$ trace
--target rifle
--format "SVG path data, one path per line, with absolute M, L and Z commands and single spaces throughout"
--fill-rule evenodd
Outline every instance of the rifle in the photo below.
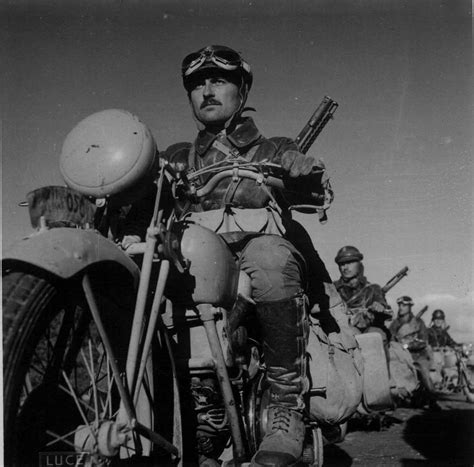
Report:
M 298 135 L 295 140 L 300 151 L 305 155 L 317 137 L 325 127 L 329 120 L 333 118 L 334 113 L 339 104 L 329 97 L 325 96 L 305 126 Z
M 415 317 L 417 318 L 421 318 L 426 311 L 427 311 L 428 307 L 428 305 L 426 305 L 419 311 L 418 312 Z
M 391 289 L 404 277 L 408 274 L 409 268 L 406 266 L 403 268 L 390 279 L 382 288 L 382 290 L 384 294 L 388 292 Z

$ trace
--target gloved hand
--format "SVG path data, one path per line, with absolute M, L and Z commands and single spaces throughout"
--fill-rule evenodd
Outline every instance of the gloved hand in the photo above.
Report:
M 136 243 L 140 243 L 141 239 L 138 235 L 125 235 L 122 240 L 120 245 L 123 250 L 126 250 L 131 244 Z
M 350 318 L 350 324 L 358 329 L 362 332 L 370 326 L 373 320 L 373 315 L 366 309 L 359 309 L 354 312 Z
M 311 155 L 303 154 L 298 151 L 294 150 L 288 150 L 282 155 L 281 164 L 282 168 L 288 172 L 289 172 L 290 177 L 297 177 L 301 176 L 308 175 L 315 169 L 324 169 L 324 163 L 319 159 Z

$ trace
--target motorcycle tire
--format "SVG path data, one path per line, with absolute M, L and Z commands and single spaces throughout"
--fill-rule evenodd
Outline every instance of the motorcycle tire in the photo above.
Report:
M 459 377 L 458 375 L 459 380 L 458 384 L 461 386 L 468 403 L 474 403 L 474 385 L 469 377 L 468 372 L 462 365 L 459 370 Z
M 77 451 L 88 452 L 91 465 L 99 465 L 106 459 L 96 452 L 92 454 L 88 449 L 78 449 L 77 440 L 86 441 L 87 436 L 82 435 L 94 421 L 99 424 L 115 417 L 120 401 L 106 353 L 78 281 L 60 282 L 42 274 L 8 271 L 3 275 L 4 351 L 4 442 L 5 466 L 37 466 L 49 461 L 50 453 L 64 453 L 69 456 Z M 125 372 L 127 344 L 131 326 L 131 314 L 123 311 L 131 304 L 101 293 L 101 285 L 96 290 L 102 305 L 104 324 L 112 345 L 120 372 Z M 128 465 L 133 465 L 134 454 L 131 450 Z

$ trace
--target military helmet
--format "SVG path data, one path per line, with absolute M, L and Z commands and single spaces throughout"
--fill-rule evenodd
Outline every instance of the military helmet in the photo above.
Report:
M 445 315 L 444 311 L 440 309 L 437 309 L 433 311 L 432 316 L 432 320 L 439 319 L 445 319 Z
M 361 261 L 364 257 L 362 253 L 354 246 L 343 246 L 337 253 L 335 260 L 336 264 L 341 264 L 349 262 L 357 261 Z
M 398 306 L 399 305 L 401 304 L 413 306 L 414 304 L 414 303 L 411 297 L 407 296 L 402 296 L 398 298 L 397 298 L 396 302 Z
M 227 72 L 242 79 L 242 84 L 246 86 L 247 93 L 252 86 L 253 78 L 252 72 L 249 65 L 238 52 L 228 47 L 220 45 L 210 45 L 188 55 L 183 60 L 181 69 L 183 82 L 184 86 L 189 93 L 189 87 L 197 73 L 206 69 L 215 69 Z

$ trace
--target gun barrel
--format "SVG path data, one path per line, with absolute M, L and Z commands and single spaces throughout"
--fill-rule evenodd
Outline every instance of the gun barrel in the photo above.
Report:
M 326 95 L 303 129 L 295 139 L 300 151 L 305 154 L 307 152 L 330 119 L 331 119 L 339 104 Z
M 389 291 L 392 288 L 402 279 L 407 275 L 409 270 L 408 266 L 405 266 L 382 287 L 382 291 L 385 293 Z
M 427 311 L 428 307 L 426 304 L 416 315 L 416 318 L 421 318 L 424 314 Z

